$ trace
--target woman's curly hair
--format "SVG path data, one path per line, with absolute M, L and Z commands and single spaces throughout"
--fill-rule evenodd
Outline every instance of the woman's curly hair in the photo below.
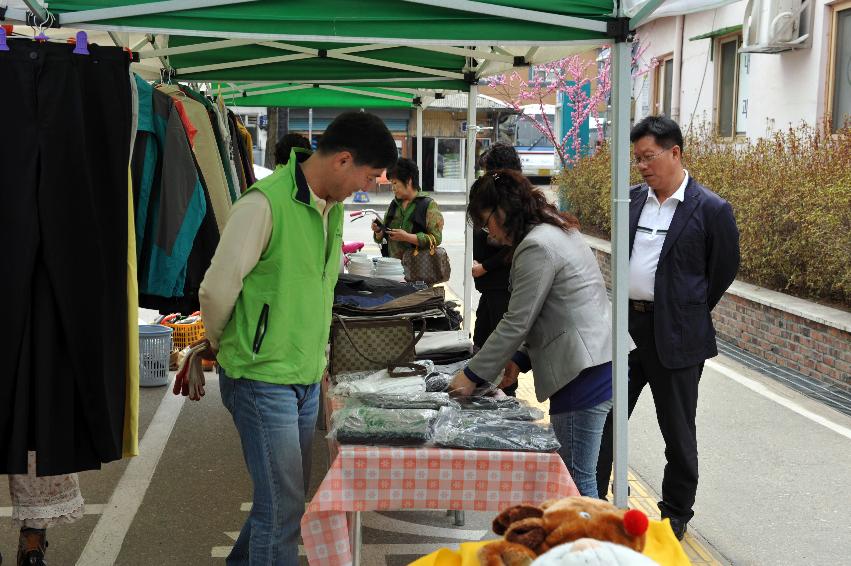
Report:
M 467 213 L 469 219 L 475 227 L 480 228 L 486 211 L 490 212 L 498 208 L 505 212 L 504 230 L 513 243 L 512 247 L 516 247 L 534 227 L 543 224 L 550 224 L 560 228 L 566 232 L 579 228 L 579 221 L 574 215 L 561 212 L 547 200 L 543 192 L 538 189 L 525 177 L 516 171 L 504 169 L 489 172 L 478 179 L 471 188 Z

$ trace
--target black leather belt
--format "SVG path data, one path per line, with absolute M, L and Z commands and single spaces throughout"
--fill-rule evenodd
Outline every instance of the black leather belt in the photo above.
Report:
M 629 300 L 629 305 L 632 310 L 639 312 L 645 313 L 649 312 L 653 312 L 654 308 L 654 303 L 651 301 Z

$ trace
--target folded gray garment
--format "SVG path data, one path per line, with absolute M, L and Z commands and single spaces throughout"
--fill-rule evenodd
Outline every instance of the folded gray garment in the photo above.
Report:
M 419 357 L 424 357 L 431 354 L 453 352 L 472 352 L 473 345 L 472 341 L 468 338 L 465 332 L 459 331 L 438 331 L 434 332 L 426 332 L 416 346 L 416 355 Z
M 507 420 L 488 411 L 455 411 L 448 409 L 443 409 L 435 425 L 433 440 L 436 445 L 451 448 L 539 452 L 555 452 L 560 446 L 551 425 L 524 421 Z

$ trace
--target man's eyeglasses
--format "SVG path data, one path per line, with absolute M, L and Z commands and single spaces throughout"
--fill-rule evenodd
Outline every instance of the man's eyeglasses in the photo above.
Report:
M 630 162 L 635 166 L 646 165 L 653 161 L 659 157 L 664 153 L 673 148 L 667 148 L 669 149 L 664 149 L 654 154 L 643 156 L 634 157 Z
M 486 234 L 490 234 L 490 232 L 488 226 L 490 220 L 493 215 L 495 209 L 492 209 L 489 215 L 483 224 L 481 228 L 482 231 Z

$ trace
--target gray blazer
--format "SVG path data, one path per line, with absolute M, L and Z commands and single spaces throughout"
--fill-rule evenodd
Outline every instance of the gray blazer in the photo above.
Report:
M 502 369 L 518 350 L 526 351 L 532 361 L 536 394 L 539 401 L 547 399 L 575 378 L 584 369 L 611 361 L 612 340 L 611 333 L 611 307 L 602 275 L 594 255 L 577 229 L 567 233 L 552 225 L 545 224 L 534 227 L 515 250 L 510 272 L 511 296 L 508 310 L 481 350 L 468 363 L 469 369 L 480 378 L 496 384 Z

